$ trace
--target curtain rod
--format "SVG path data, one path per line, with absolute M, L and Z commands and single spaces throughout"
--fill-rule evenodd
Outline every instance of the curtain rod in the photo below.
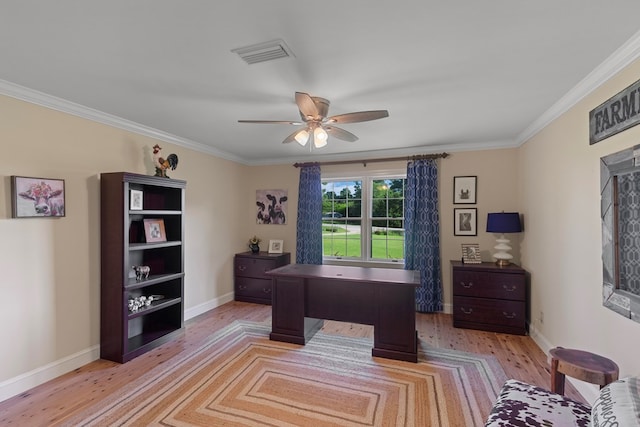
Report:
M 404 160 L 408 161 L 417 160 L 430 159 L 445 158 L 450 155 L 444 151 L 444 153 L 428 154 L 408 156 L 403 157 L 385 158 L 358 160 L 331 161 L 327 162 L 315 162 L 295 163 L 293 166 L 297 168 L 300 167 L 315 165 L 334 165 L 353 164 L 362 163 L 365 168 L 368 163 L 373 163 L 395 161 Z

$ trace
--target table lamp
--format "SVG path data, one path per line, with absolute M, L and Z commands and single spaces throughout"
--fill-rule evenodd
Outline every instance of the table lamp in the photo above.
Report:
M 505 266 L 510 264 L 510 260 L 514 257 L 508 252 L 513 248 L 509 246 L 510 240 L 505 237 L 505 233 L 518 233 L 522 231 L 521 226 L 519 213 L 515 212 L 503 212 L 499 213 L 488 213 L 486 232 L 501 233 L 500 238 L 497 239 L 497 244 L 494 248 L 497 252 L 492 255 L 496 260 L 496 264 L 500 266 Z

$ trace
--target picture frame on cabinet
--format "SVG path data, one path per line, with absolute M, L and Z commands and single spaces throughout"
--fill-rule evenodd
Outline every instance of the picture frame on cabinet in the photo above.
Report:
M 145 234 L 146 242 L 148 243 L 163 242 L 167 241 L 166 237 L 164 221 L 163 219 L 143 219 Z
M 134 189 L 130 190 L 130 210 L 143 210 L 143 191 L 139 190 L 132 190 Z
M 454 208 L 454 236 L 477 236 L 477 208 Z
M 453 204 L 477 204 L 477 176 L 454 176 L 454 183 L 453 188 L 454 197 Z
M 59 217 L 65 217 L 65 181 L 62 179 L 38 178 L 34 177 L 12 176 L 11 179 L 12 201 L 12 218 Z
M 481 259 L 479 244 L 477 243 L 473 243 L 471 244 L 462 244 L 462 262 L 465 264 L 479 264 L 482 262 Z
M 283 253 L 283 240 L 270 240 L 269 243 L 268 253 L 272 253 L 277 254 Z

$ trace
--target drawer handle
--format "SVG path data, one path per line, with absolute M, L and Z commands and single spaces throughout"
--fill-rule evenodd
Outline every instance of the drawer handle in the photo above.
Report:
M 247 267 L 245 265 L 241 265 L 237 267 L 239 268 L 238 269 L 241 271 L 245 271 Z
M 515 291 L 517 287 L 514 285 L 510 286 L 512 287 L 507 287 L 507 285 L 503 285 L 503 289 L 506 291 L 511 292 Z
M 516 317 L 516 313 L 514 312 L 511 313 L 511 314 L 504 312 L 503 313 L 503 314 L 506 318 L 511 319 L 512 319 Z
M 240 290 L 246 290 L 249 288 L 245 285 L 239 285 L 238 288 Z
M 472 308 L 468 309 L 468 310 L 463 307 L 461 307 L 461 311 L 465 314 L 469 315 L 473 313 L 473 309 Z
M 464 282 L 460 282 L 460 285 L 465 288 L 467 288 L 467 289 L 472 287 L 473 285 L 472 281 L 471 283 L 470 281 L 468 284 Z
M 273 291 L 272 290 L 271 288 L 263 288 L 263 293 L 269 294 Z

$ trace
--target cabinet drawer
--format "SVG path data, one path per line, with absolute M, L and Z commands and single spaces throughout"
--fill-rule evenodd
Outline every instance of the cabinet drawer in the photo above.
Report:
M 272 283 L 271 279 L 260 279 L 245 277 L 235 277 L 235 294 L 239 296 L 246 296 L 260 299 L 271 300 L 272 287 Z
M 274 260 L 266 259 L 254 259 L 241 257 L 237 257 L 234 259 L 235 273 L 236 276 L 263 278 L 265 277 L 264 273 L 275 268 L 276 264 Z
M 454 296 L 454 327 L 456 321 L 469 322 L 507 326 L 520 327 L 524 325 L 526 321 L 525 302 L 521 301 L 496 300 L 479 298 Z
M 492 298 L 509 300 L 524 301 L 526 297 L 526 282 L 524 274 L 514 274 L 496 273 L 477 271 L 453 271 L 453 296 L 463 296 Z

